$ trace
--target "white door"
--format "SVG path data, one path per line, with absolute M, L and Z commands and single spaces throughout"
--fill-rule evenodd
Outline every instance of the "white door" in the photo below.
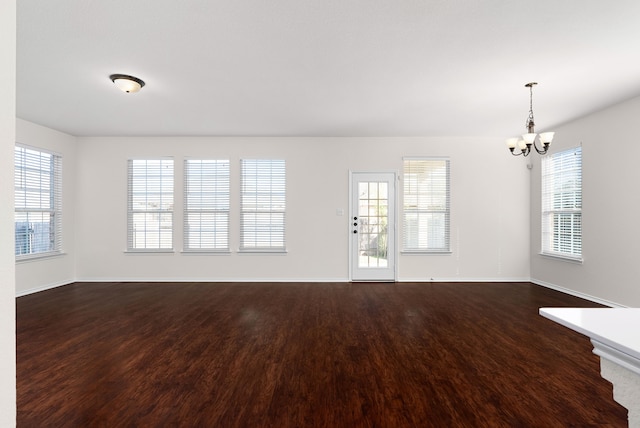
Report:
M 396 173 L 359 173 L 351 172 L 350 240 L 350 251 L 351 281 L 395 281 L 395 247 L 395 193 Z

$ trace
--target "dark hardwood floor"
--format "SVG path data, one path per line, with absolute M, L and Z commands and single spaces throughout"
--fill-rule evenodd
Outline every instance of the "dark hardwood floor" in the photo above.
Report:
M 539 306 L 597 307 L 592 303 L 527 283 L 273 283 L 232 284 L 224 283 L 78 283 L 17 298 L 17 397 L 19 427 L 503 427 L 626 426 L 627 410 L 612 400 L 612 386 L 599 376 L 599 361 L 587 339 L 538 315 Z

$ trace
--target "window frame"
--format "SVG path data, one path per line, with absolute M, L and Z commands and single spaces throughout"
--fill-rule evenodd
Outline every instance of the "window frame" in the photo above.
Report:
M 425 156 L 418 156 L 414 157 L 403 157 L 402 222 L 402 254 L 446 255 L 452 253 L 451 246 L 451 162 L 449 157 Z M 428 197 L 427 192 L 419 190 L 418 178 L 413 179 L 410 175 L 428 173 L 416 163 L 423 162 L 444 162 L 445 169 L 444 176 L 444 183 L 435 183 L 441 188 L 437 190 L 444 193 L 444 208 L 419 208 L 419 199 Z M 414 214 L 418 217 L 422 215 L 443 214 L 442 235 L 434 239 L 443 241 L 443 245 L 435 246 L 420 243 L 422 239 L 419 235 L 417 244 L 409 246 L 408 237 L 410 228 L 408 214 Z M 415 208 L 408 207 L 408 200 L 415 198 Z M 417 164 L 412 167 L 413 162 Z
M 19 143 L 15 143 L 14 151 L 14 253 L 16 262 L 52 257 L 63 254 L 62 246 L 63 242 L 62 237 L 62 189 L 63 159 L 62 155 L 53 151 Z M 49 226 L 49 244 L 47 250 L 33 252 L 17 253 L 19 238 L 16 227 L 18 215 L 26 213 L 28 218 L 30 213 L 39 213 L 44 214 L 49 213 Z M 49 180 L 49 190 L 45 193 L 41 185 L 36 189 L 31 189 L 31 199 L 28 195 L 29 191 L 27 185 L 27 173 L 29 169 L 39 171 L 40 183 L 42 184 L 42 173 L 48 170 Z M 41 159 L 43 155 L 50 156 L 50 166 L 47 170 L 28 167 L 29 160 L 27 156 L 32 157 L 31 162 L 36 161 L 36 157 Z M 42 207 L 28 206 L 34 194 L 40 195 L 41 202 L 43 195 L 48 195 L 49 207 Z M 23 197 L 18 196 L 19 189 L 24 192 Z M 18 158 L 22 157 L 22 163 L 18 165 Z M 27 151 L 34 152 L 28 156 Z M 23 198 L 23 204 L 19 201 Z M 30 250 L 33 244 L 29 244 Z
M 183 253 L 230 253 L 230 159 L 214 159 L 184 158 L 184 188 L 183 227 Z M 218 232 L 216 227 L 219 223 L 216 219 L 210 227 L 214 228 L 213 235 L 214 246 L 202 246 L 202 240 L 203 232 L 201 228 L 197 229 L 201 238 L 199 247 L 191 246 L 190 237 L 190 214 L 210 215 L 214 217 L 227 214 L 222 240 L 226 240 L 226 246 L 216 246 Z M 199 162 L 200 192 L 192 191 L 192 178 L 197 178 L 190 175 L 191 168 L 189 164 Z M 203 162 L 216 164 L 214 168 L 203 168 Z M 204 193 L 208 193 L 211 199 L 206 202 Z M 202 216 L 199 222 L 202 226 Z M 200 203 L 195 199 L 200 198 Z M 193 201 L 191 195 L 195 196 Z M 207 192 L 204 187 L 208 188 Z
M 174 214 L 175 194 L 175 163 L 172 157 L 152 157 L 150 158 L 130 158 L 127 162 L 127 230 L 126 253 L 169 253 L 174 252 L 174 248 L 175 218 Z M 133 205 L 134 193 L 133 187 L 134 183 L 133 164 L 140 161 L 149 162 L 159 161 L 161 169 L 164 162 L 170 162 L 171 168 L 171 187 L 169 208 L 163 209 L 163 196 L 169 192 L 163 190 L 162 173 L 159 174 L 160 180 L 160 192 L 144 192 L 147 196 L 151 193 L 160 194 L 160 208 L 156 209 L 134 209 Z M 158 215 L 158 247 L 135 247 L 133 234 L 134 228 L 133 219 L 135 214 Z M 170 224 L 170 247 L 162 247 L 162 224 L 161 215 L 171 217 Z M 145 187 L 149 186 L 148 174 L 146 174 L 144 183 Z M 144 229 L 146 235 L 148 229 Z
M 239 253 L 286 253 L 286 193 L 287 189 L 286 176 L 286 159 L 255 159 L 240 159 L 240 234 Z M 268 183 L 261 181 L 259 176 L 268 169 L 271 174 L 262 176 L 263 180 L 268 178 Z M 270 224 L 259 224 L 260 216 L 264 219 L 269 217 Z M 274 217 L 281 218 L 281 222 L 273 223 Z M 248 168 L 250 163 L 256 163 L 250 172 Z M 259 245 L 265 241 L 269 241 L 269 245 Z M 255 222 L 248 220 L 253 214 Z M 255 178 L 253 182 L 248 182 L 248 178 Z M 253 234 L 249 226 L 254 224 Z M 268 163 L 268 165 L 257 165 L 260 163 Z M 269 189 L 266 192 L 265 186 Z M 282 245 L 277 245 L 280 241 Z
M 583 262 L 582 241 L 583 232 L 582 221 L 582 147 L 578 146 L 549 155 L 541 159 L 541 250 L 540 255 L 548 257 L 581 263 Z M 556 225 L 556 215 L 570 219 L 570 226 L 568 230 L 561 225 Z M 573 185 L 556 190 L 555 183 L 560 180 L 573 181 Z M 559 228 L 564 229 L 565 240 L 558 238 Z M 558 202 L 566 206 L 554 207 L 554 201 Z M 563 251 L 562 246 L 569 244 L 569 251 Z M 579 155 L 579 159 L 570 159 L 571 155 Z M 573 201 L 573 207 L 568 206 Z M 552 217 L 554 221 L 550 221 L 549 217 Z

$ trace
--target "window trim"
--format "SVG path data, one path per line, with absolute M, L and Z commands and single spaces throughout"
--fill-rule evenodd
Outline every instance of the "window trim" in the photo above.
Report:
M 582 191 L 582 145 L 557 152 L 541 160 L 541 219 L 541 242 L 540 240 L 541 247 L 539 255 L 548 258 L 581 264 L 583 262 L 582 239 L 583 235 L 582 224 L 582 215 L 583 209 L 582 200 L 583 196 Z M 545 200 L 546 193 L 545 190 L 545 178 L 551 175 L 544 172 L 546 168 L 545 163 L 549 161 L 554 156 L 565 155 L 580 152 L 580 167 L 578 171 L 580 180 L 580 206 L 579 210 L 573 210 L 572 213 L 579 213 L 581 221 L 580 228 L 580 254 L 576 255 L 568 253 L 552 251 L 545 247 L 546 242 L 545 235 L 548 231 L 548 227 L 545 227 L 545 214 L 557 212 L 567 212 L 570 210 L 562 209 L 555 210 L 551 209 L 547 210 L 546 207 L 549 202 Z
M 539 255 L 544 258 L 548 258 L 550 259 L 579 264 L 583 264 L 584 261 L 583 258 L 571 257 L 561 255 L 557 254 L 547 253 L 540 252 Z
M 186 157 L 183 161 L 184 192 L 183 197 L 183 248 L 181 253 L 186 254 L 227 254 L 231 253 L 230 246 L 230 199 L 231 194 L 230 190 L 231 180 L 231 163 L 229 159 L 197 158 Z M 203 214 L 208 213 L 226 213 L 227 217 L 226 226 L 226 247 L 222 248 L 189 248 L 188 218 L 190 213 L 199 213 Z M 218 202 L 218 195 L 223 194 L 226 189 L 226 209 L 212 208 L 190 209 L 189 198 L 190 193 L 189 170 L 188 162 L 215 162 L 217 166 L 212 170 L 213 174 L 207 175 L 211 181 L 215 181 L 215 195 L 214 199 Z M 226 162 L 226 175 L 219 175 L 217 163 Z M 222 192 L 218 192 L 218 179 L 226 180 L 226 188 Z M 201 179 L 203 177 L 202 168 L 199 169 Z
M 249 254 L 287 254 L 286 231 L 286 197 L 287 191 L 286 168 L 286 159 L 282 158 L 278 159 L 254 158 L 242 158 L 240 161 L 240 211 L 239 219 L 240 225 L 240 236 L 238 253 Z M 245 171 L 245 162 L 251 162 L 251 161 L 274 162 L 281 162 L 283 186 L 282 188 L 283 196 L 282 204 L 283 206 L 281 210 L 274 210 L 272 206 L 270 210 L 248 210 L 244 205 L 245 196 L 247 192 L 245 192 L 245 182 L 246 178 Z M 245 246 L 245 214 L 250 214 L 253 213 L 262 213 L 266 214 L 275 213 L 282 213 L 282 246 L 275 247 L 265 246 Z M 271 186 L 271 194 L 273 194 L 273 186 Z M 258 193 L 256 189 L 256 200 L 258 197 Z
M 451 162 L 450 157 L 444 156 L 409 156 L 403 157 L 402 182 L 402 215 L 401 219 L 402 237 L 402 248 L 400 253 L 404 255 L 449 255 L 453 253 L 451 246 Z M 446 181 L 445 185 L 446 197 L 446 208 L 443 210 L 409 210 L 409 212 L 441 212 L 445 214 L 445 234 L 444 238 L 445 242 L 445 246 L 441 248 L 406 248 L 406 228 L 405 215 L 407 212 L 405 204 L 405 199 L 407 195 L 406 164 L 407 161 L 444 161 L 446 164 Z
M 175 162 L 172 156 L 166 156 L 164 157 L 151 157 L 129 158 L 127 161 L 127 217 L 126 240 L 126 248 L 125 253 L 139 254 L 144 253 L 152 254 L 155 253 L 175 253 L 174 246 L 175 242 Z M 172 206 L 171 210 L 162 210 L 164 209 L 139 211 L 133 210 L 132 205 L 132 165 L 134 161 L 172 161 Z M 157 212 L 158 214 L 165 213 L 171 214 L 171 248 L 133 248 L 132 243 L 132 237 L 131 233 L 133 228 L 132 223 L 133 220 L 132 215 L 136 212 L 145 212 L 150 213 Z
M 53 234 L 54 244 L 53 249 L 35 253 L 15 254 L 15 240 L 14 243 L 14 254 L 16 263 L 56 257 L 64 255 L 63 246 L 63 232 L 62 228 L 63 214 L 62 203 L 63 155 L 55 151 L 16 142 L 14 148 L 14 230 L 16 221 L 16 213 L 36 212 L 40 211 L 53 213 L 54 217 L 53 228 Z M 30 210 L 26 208 L 19 207 L 16 203 L 16 193 L 15 178 L 18 171 L 15 161 L 16 148 L 47 154 L 52 156 L 53 164 L 51 172 L 53 177 L 52 180 L 51 196 L 53 200 L 53 208 L 49 210 L 40 209 L 36 210 Z

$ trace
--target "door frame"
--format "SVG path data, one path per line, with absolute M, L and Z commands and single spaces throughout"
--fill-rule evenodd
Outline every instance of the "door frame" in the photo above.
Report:
M 398 188 L 399 174 L 397 170 L 360 171 L 356 171 L 349 169 L 349 193 L 348 191 L 349 198 L 348 209 L 349 215 L 347 225 L 347 231 L 349 235 L 348 255 L 349 281 L 352 282 L 397 282 L 398 278 L 398 259 L 399 255 L 398 242 L 398 215 L 399 211 L 398 196 Z M 353 274 L 354 268 L 353 264 L 354 240 L 352 237 L 354 210 L 354 190 L 353 192 L 354 176 L 357 174 L 393 174 L 393 181 L 392 185 L 394 198 L 393 199 L 393 225 L 388 226 L 393 232 L 392 243 L 393 241 L 393 264 L 392 269 L 393 275 L 393 279 L 353 279 Z

